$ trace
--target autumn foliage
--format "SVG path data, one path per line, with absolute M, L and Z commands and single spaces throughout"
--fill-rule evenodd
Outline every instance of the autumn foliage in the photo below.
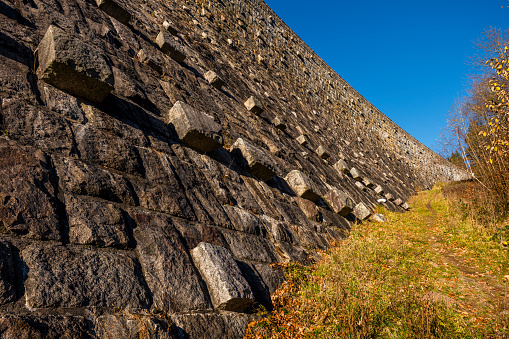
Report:
M 498 222 L 509 215 L 509 76 L 509 31 L 504 31 L 490 27 L 476 45 L 479 54 L 473 58 L 474 73 L 471 77 L 468 96 L 464 97 L 453 107 L 449 121 L 448 132 L 448 144 L 454 146 L 448 151 L 454 155 L 459 153 L 463 159 L 463 166 L 473 174 L 474 179 L 479 183 L 480 191 L 475 201 L 481 208 L 489 209 L 492 217 L 491 222 Z M 457 157 L 450 156 L 451 160 L 457 161 Z M 473 213 L 477 213 L 474 208 Z

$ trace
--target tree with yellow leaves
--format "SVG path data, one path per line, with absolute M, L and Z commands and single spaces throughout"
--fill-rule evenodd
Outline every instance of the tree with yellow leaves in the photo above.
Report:
M 449 121 L 447 143 L 456 142 L 456 149 L 460 151 L 468 170 L 473 173 L 476 180 L 481 183 L 483 191 L 478 193 L 479 200 L 483 200 L 482 204 L 491 206 L 489 214 L 497 218 L 509 214 L 509 67 L 509 31 L 504 31 L 490 27 L 484 34 L 483 38 L 476 44 L 480 54 L 474 58 L 474 64 L 477 72 L 472 76 L 468 95 L 453 107 Z
M 494 95 L 486 101 L 486 107 L 492 115 L 484 131 L 478 132 L 485 138 L 485 147 L 493 154 L 497 154 L 506 157 L 509 153 L 509 93 L 507 90 L 507 84 L 509 81 L 509 45 L 505 45 L 502 56 L 491 58 L 485 62 L 496 72 L 498 77 L 489 81 L 490 92 Z M 493 164 L 494 158 L 489 158 L 490 164 Z

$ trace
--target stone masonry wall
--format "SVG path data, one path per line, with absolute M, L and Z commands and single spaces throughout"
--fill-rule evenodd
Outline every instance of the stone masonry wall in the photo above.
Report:
M 467 175 L 419 143 L 364 99 L 312 51 L 260 0 L 168 1 L 146 0 L 0 0 L 0 338 L 241 338 L 258 304 L 271 309 L 270 295 L 281 285 L 283 275 L 270 264 L 293 261 L 308 263 L 317 258 L 317 251 L 346 236 L 353 222 L 368 218 L 378 204 L 402 213 L 410 207 L 405 202 L 419 188 L 430 188 L 435 182 L 464 179 Z

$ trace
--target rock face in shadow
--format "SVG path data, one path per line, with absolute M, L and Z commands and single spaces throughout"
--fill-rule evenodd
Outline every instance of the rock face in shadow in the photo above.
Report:
M 242 338 L 257 306 L 272 309 L 271 296 L 283 282 L 283 273 L 271 264 L 296 261 L 306 264 L 318 259 L 317 253 L 347 236 L 353 222 L 360 222 L 380 205 L 401 214 L 410 208 L 407 202 L 416 187 L 430 189 L 435 182 L 462 179 L 466 174 L 419 143 L 368 102 L 315 54 L 262 0 L 193 2 L 189 1 L 122 0 L 28 1 L 0 1 L 0 267 L 0 338 Z

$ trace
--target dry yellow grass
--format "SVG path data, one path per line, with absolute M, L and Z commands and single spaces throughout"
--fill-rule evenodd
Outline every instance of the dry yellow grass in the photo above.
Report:
M 381 211 L 389 220 L 385 223 L 366 223 L 354 226 L 349 238 L 323 253 L 322 261 L 309 268 L 293 263 L 284 267 L 288 281 L 273 295 L 274 311 L 260 320 L 250 324 L 245 338 L 509 338 L 509 286 L 504 277 L 509 274 L 509 259 L 507 249 L 500 240 L 500 228 L 489 228 L 479 225 L 471 218 L 461 218 L 455 204 L 443 197 L 443 185 L 437 185 L 433 190 L 421 193 L 411 201 L 412 210 L 404 214 Z

